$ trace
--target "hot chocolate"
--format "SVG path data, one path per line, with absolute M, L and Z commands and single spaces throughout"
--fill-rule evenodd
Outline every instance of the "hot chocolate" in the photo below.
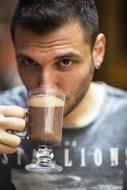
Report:
M 36 96 L 31 97 L 28 99 L 29 115 L 29 136 L 30 140 L 33 144 L 42 145 L 59 145 L 61 141 L 62 135 L 62 131 L 63 113 L 64 101 L 56 97 L 48 95 L 49 96 L 37 95 L 39 96 L 34 95 Z

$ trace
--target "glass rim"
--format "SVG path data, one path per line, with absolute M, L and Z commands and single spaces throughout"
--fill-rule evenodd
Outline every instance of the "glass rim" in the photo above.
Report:
M 66 98 L 66 95 L 63 93 L 55 89 L 50 89 L 52 88 L 47 89 L 39 88 L 35 88 L 28 90 L 27 97 L 28 95 L 28 98 L 35 95 L 35 96 L 41 94 L 39 95 L 44 95 L 42 96 L 47 95 L 47 96 L 50 95 L 55 95 L 53 96 L 57 95 L 55 96 L 60 97 L 64 99 Z

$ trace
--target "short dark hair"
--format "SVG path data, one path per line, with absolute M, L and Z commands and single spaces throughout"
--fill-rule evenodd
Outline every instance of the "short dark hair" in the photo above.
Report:
M 12 38 L 14 41 L 16 26 L 20 26 L 33 32 L 40 35 L 45 34 L 60 27 L 64 24 L 71 19 L 75 18 L 78 19 L 87 35 L 87 39 L 86 39 L 89 43 L 94 44 L 99 28 L 98 16 L 97 11 L 95 4 L 93 0 L 19 0 L 13 13 L 11 21 L 11 32 Z

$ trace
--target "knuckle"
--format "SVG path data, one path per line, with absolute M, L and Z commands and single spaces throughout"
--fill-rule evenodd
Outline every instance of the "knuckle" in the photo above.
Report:
M 13 146 L 19 146 L 21 142 L 21 138 L 15 135 L 14 141 L 13 142 Z
M 19 146 L 21 142 L 21 138 L 13 134 L 8 133 L 3 131 L 4 132 L 0 131 L 0 143 L 7 146 L 14 147 L 12 148 Z
M 13 122 L 13 126 L 16 126 L 14 127 L 15 129 L 15 130 L 19 131 L 23 131 L 25 128 L 25 120 L 23 119 L 18 119 Z
M 4 116 L 0 114 L 0 127 L 4 126 L 5 124 L 5 117 Z
M 19 114 L 23 115 L 23 117 L 26 112 L 22 107 L 16 106 L 11 106 L 11 108 L 15 111 L 19 112 Z
M 6 116 L 8 116 L 21 117 L 21 118 L 25 117 L 26 112 L 24 108 L 18 106 L 12 105 L 14 106 L 7 106 L 1 105 L 0 108 L 0 115 L 2 115 L 2 114 Z
M 3 110 L 8 106 L 1 105 L 0 108 L 0 116 L 3 112 Z
M 1 128 L 0 131 L 0 142 L 4 140 L 4 132 Z
M 17 148 L 16 147 L 12 147 L 2 144 L 0 144 L 0 154 L 10 154 L 15 152 Z
M 26 125 L 25 126 L 25 121 L 23 121 L 21 127 L 22 132 L 24 130 Z
M 11 154 L 15 152 L 16 152 L 17 147 L 16 149 L 16 147 L 11 148 L 13 147 L 9 148 L 7 154 Z

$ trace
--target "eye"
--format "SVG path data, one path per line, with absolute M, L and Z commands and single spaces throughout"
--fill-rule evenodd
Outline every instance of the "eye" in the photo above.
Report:
M 33 61 L 34 60 L 28 59 L 24 59 L 23 63 L 28 66 L 33 66 L 38 64 Z
M 26 66 L 33 66 L 37 65 L 37 63 L 30 59 L 26 58 L 25 58 L 18 59 L 18 62 L 24 64 Z
M 60 61 L 59 60 L 59 64 L 58 62 L 59 66 L 60 66 L 64 68 L 68 68 L 72 65 L 73 61 L 70 59 L 64 59 Z

